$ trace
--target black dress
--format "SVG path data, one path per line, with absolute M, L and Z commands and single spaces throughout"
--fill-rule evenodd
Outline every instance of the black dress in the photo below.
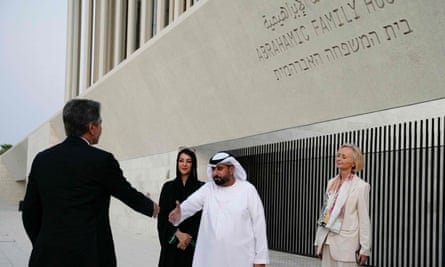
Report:
M 158 233 L 161 246 L 161 250 L 158 267 L 191 267 L 193 258 L 194 248 L 194 243 L 197 239 L 198 232 L 201 216 L 201 212 L 199 212 L 184 221 L 177 227 L 173 226 L 168 220 L 168 215 L 176 207 L 176 200 L 182 202 L 205 183 L 196 179 L 189 178 L 184 186 L 180 177 L 176 177 L 173 181 L 169 181 L 164 184 L 162 188 L 159 202 L 160 210 L 158 217 Z M 192 236 L 193 240 L 191 244 L 184 250 L 178 249 L 177 246 L 178 241 L 174 239 L 175 234 L 178 229 L 182 232 L 187 233 Z

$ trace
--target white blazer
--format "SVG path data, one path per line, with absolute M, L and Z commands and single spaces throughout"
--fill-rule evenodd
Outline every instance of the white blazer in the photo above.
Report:
M 320 233 L 324 229 L 318 229 L 317 237 L 314 244 L 319 247 L 318 251 L 320 251 L 325 239 L 325 244 L 329 245 L 331 255 L 336 261 L 355 262 L 355 252 L 361 245 L 360 254 L 370 256 L 371 252 L 371 227 L 369 213 L 369 197 L 370 185 L 354 174 L 351 184 L 349 195 L 344 205 L 344 215 L 340 233 L 337 234 L 332 232 L 327 233 L 327 238 L 320 237 Z M 327 187 L 328 189 L 335 178 L 331 178 L 328 183 Z

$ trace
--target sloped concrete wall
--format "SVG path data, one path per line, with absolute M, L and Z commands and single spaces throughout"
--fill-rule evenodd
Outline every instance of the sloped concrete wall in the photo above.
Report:
M 41 151 L 62 141 L 65 137 L 64 135 L 60 135 L 52 126 L 52 122 L 47 122 L 28 136 L 28 148 L 27 175 L 31 167 L 32 162 L 36 154 Z
M 28 140 L 26 139 L 15 145 L 3 154 L 0 157 L 1 161 L 4 165 L 5 170 L 8 174 L 9 177 L 13 177 L 13 180 L 17 181 L 21 181 L 25 180 L 26 174 L 26 168 L 28 153 L 27 155 L 28 149 Z
M 445 33 L 442 29 L 445 13 L 445 6 L 438 0 L 428 2 L 391 0 L 322 1 L 313 0 L 299 1 L 233 0 L 221 1 L 202 1 L 191 11 L 149 42 L 126 62 L 110 73 L 101 81 L 83 95 L 103 102 L 104 131 L 101 146 L 113 151 L 123 160 L 173 151 L 179 144 L 200 145 L 242 137 L 401 106 L 445 97 L 443 86 L 445 79 L 441 63 L 445 58 L 443 44 Z
M 61 120 L 60 113 L 54 118 L 44 123 L 27 137 L 19 143 L 14 146 L 0 157 L 0 187 L 2 200 L 11 203 L 17 203 L 22 200 L 25 192 L 26 182 L 33 159 L 37 153 L 59 142 L 64 139 L 62 118 Z
M 25 184 L 24 180 L 18 181 L 17 182 L 16 177 L 17 173 L 12 173 L 8 170 L 10 170 L 9 163 L 4 161 L 4 157 L 0 157 L 0 188 L 1 192 L 0 197 L 1 202 L 6 203 L 12 205 L 16 205 L 18 210 L 19 201 L 22 200 L 25 192 Z

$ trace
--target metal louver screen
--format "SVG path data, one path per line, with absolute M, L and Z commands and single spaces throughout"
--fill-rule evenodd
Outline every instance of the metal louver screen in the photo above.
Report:
M 357 174 L 371 184 L 370 203 L 370 213 L 373 231 L 373 251 L 370 260 L 370 266 L 444 266 L 444 197 L 445 133 L 444 118 L 434 118 L 347 132 L 238 149 L 229 151 L 237 156 L 246 169 L 249 179 L 256 187 L 264 203 L 268 228 L 268 236 L 270 249 L 301 255 L 313 256 L 313 243 L 316 227 L 315 223 L 321 206 L 322 196 L 329 178 L 336 176 L 335 155 L 340 145 L 344 143 L 353 143 L 361 148 L 365 158 L 365 169 Z

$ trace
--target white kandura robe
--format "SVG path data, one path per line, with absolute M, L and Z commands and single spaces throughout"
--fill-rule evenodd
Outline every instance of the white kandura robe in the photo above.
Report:
M 193 262 L 193 267 L 251 267 L 254 263 L 261 264 L 269 264 L 269 259 L 264 211 L 262 202 L 254 186 L 248 181 L 237 180 L 232 186 L 225 187 L 216 185 L 213 181 L 208 182 L 204 185 L 181 204 L 181 219 L 177 224 L 202 209 L 203 210 Z

